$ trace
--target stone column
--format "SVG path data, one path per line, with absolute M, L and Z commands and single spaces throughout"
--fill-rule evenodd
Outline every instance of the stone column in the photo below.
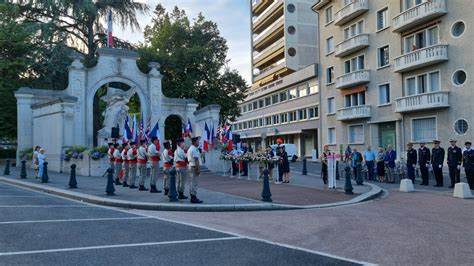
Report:
M 33 148 L 33 112 L 31 108 L 31 105 L 33 101 L 33 94 L 25 93 L 20 93 L 16 92 L 15 96 L 17 100 L 17 143 L 18 141 L 16 158 L 17 162 L 24 158 L 19 158 L 19 151 L 29 148 Z M 25 88 L 21 88 L 20 91 Z
M 77 102 L 75 103 L 73 112 L 74 118 L 74 132 L 73 141 L 74 145 L 92 145 L 92 142 L 88 143 L 87 137 L 86 116 L 87 112 L 86 103 L 86 81 L 87 71 L 81 61 L 82 56 L 77 54 L 72 55 L 73 60 L 72 64 L 68 67 L 69 75 L 69 84 L 67 90 L 68 94 L 77 98 Z M 92 127 L 92 124 L 88 125 Z
M 147 90 L 149 95 L 148 102 L 149 109 L 144 112 L 145 119 L 148 120 L 148 114 L 151 114 L 151 127 L 153 127 L 156 122 L 161 118 L 163 97 L 162 88 L 162 75 L 159 70 L 160 64 L 156 62 L 150 62 L 148 65 L 151 69 L 148 74 L 148 86 Z M 161 124 L 163 124 L 163 130 L 164 128 L 164 121 L 160 121 L 160 131 L 161 129 Z M 164 134 L 164 131 L 161 133 Z

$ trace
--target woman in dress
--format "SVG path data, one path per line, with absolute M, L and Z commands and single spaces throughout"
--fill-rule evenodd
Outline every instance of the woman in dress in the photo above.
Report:
M 288 155 L 286 151 L 285 146 L 283 146 L 282 149 L 282 153 L 283 161 L 282 159 L 283 165 L 283 183 L 290 183 L 289 179 L 289 175 L 290 169 L 289 164 Z
M 39 151 L 41 147 L 40 146 L 36 146 L 34 149 L 33 156 L 33 165 L 35 172 L 35 177 L 37 180 L 39 173 L 39 162 L 38 157 L 40 153 Z
M 379 147 L 376 159 L 377 173 L 377 181 L 382 182 L 384 182 L 385 176 L 385 167 L 384 162 L 385 156 L 383 148 Z
M 321 154 L 320 158 L 322 165 L 322 178 L 324 183 L 324 187 L 325 189 L 327 188 L 328 180 L 328 161 L 327 157 L 330 155 L 331 155 L 328 145 L 324 145 L 323 149 L 323 153 Z

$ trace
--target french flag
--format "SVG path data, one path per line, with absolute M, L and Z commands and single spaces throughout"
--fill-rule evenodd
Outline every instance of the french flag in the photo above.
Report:
M 228 131 L 227 132 L 228 138 L 227 136 L 228 140 L 228 149 L 230 152 L 233 148 L 232 132 L 231 128 L 229 127 Z
M 122 129 L 121 140 L 122 144 L 127 143 L 128 143 L 130 136 L 131 138 L 131 133 L 129 125 L 129 116 L 127 115 L 124 121 L 124 124 Z
M 137 140 L 138 135 L 137 128 L 137 123 L 136 116 L 135 114 L 133 119 L 132 126 L 132 140 L 135 142 L 139 142 Z
M 158 141 L 157 147 L 156 145 L 157 150 L 161 150 L 160 141 L 161 143 L 160 137 L 161 135 L 158 122 L 157 121 L 155 125 L 151 131 L 150 135 L 151 139 L 153 137 L 157 137 Z
M 211 140 L 210 138 L 211 145 L 214 149 L 215 146 L 215 140 L 214 129 L 214 125 L 213 121 L 211 121 L 211 125 L 210 134 Z
M 193 133 L 193 129 L 191 123 L 191 122 L 188 117 L 188 122 L 186 128 L 186 132 L 190 137 Z
M 207 122 L 205 122 L 204 134 L 203 147 L 204 151 L 208 152 L 209 150 L 209 143 L 210 135 L 210 131 L 208 127 Z
M 114 47 L 113 40 L 113 27 L 112 14 L 112 10 L 109 10 L 108 19 L 108 28 L 107 43 L 107 47 L 112 48 Z

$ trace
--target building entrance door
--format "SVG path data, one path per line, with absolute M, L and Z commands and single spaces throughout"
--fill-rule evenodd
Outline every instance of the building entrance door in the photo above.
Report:
M 391 122 L 389 123 L 383 123 L 379 124 L 379 144 L 382 148 L 386 149 L 389 144 L 391 144 L 394 150 L 396 147 L 396 126 L 395 122 Z

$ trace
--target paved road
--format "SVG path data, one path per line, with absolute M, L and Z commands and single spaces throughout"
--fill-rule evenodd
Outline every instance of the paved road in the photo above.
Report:
M 326 265 L 347 265 L 360 264 L 356 262 L 316 252 L 245 237 L 234 234 L 169 221 L 149 216 L 134 214 L 128 211 L 95 206 L 31 191 L 0 183 L 0 265 L 143 265 L 147 264 L 160 265 Z

